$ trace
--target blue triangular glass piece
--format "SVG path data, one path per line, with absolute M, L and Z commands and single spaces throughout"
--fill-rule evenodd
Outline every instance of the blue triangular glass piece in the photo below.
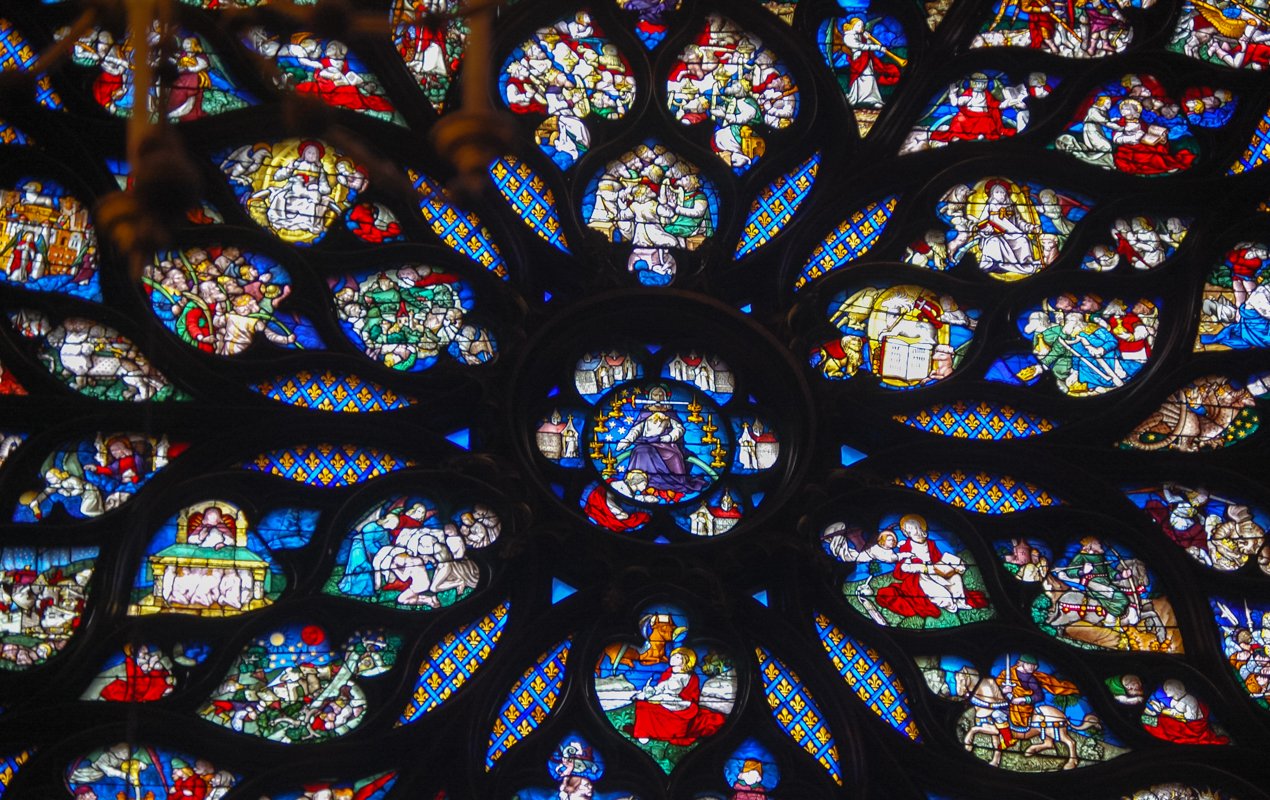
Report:
M 649 344 L 645 346 L 651 354 L 655 354 L 661 349 L 661 345 Z
M 986 381 L 1004 383 L 1012 385 L 1031 385 L 1039 381 L 1045 370 L 1038 368 L 1038 362 L 1032 354 L 1015 354 L 1002 357 L 991 365 L 984 376 Z
M 453 432 L 447 435 L 446 439 L 464 449 L 470 449 L 471 445 L 470 429 L 465 428 Z
M 849 466 L 857 462 L 866 458 L 866 454 L 847 445 L 842 445 L 840 452 L 840 459 L 843 466 Z
M 549 302 L 553 299 L 553 295 L 548 291 L 543 291 L 543 302 Z
M 764 606 L 769 607 L 769 599 L 767 590 L 762 590 L 751 595 L 755 600 Z
M 758 404 L 758 402 L 754 395 L 750 394 L 748 397 L 750 403 L 756 405 Z
M 765 496 L 765 492 L 755 492 L 751 494 L 751 503 L 753 507 L 757 507 L 761 503 Z
M 550 397 L 555 397 L 559 394 L 560 390 L 559 386 L 554 386 L 548 391 L 547 396 Z
M 664 536 L 658 536 L 654 541 L 654 543 L 661 544 L 668 544 L 671 542 Z
M 552 583 L 552 594 L 551 601 L 553 605 L 556 604 L 577 592 L 576 588 L 553 576 Z
M 748 314 L 752 313 L 752 304 L 747 303 L 739 308 L 744 313 Z
M 565 487 L 560 484 L 553 483 L 551 486 L 552 491 L 557 495 L 557 497 L 563 500 L 565 493 Z

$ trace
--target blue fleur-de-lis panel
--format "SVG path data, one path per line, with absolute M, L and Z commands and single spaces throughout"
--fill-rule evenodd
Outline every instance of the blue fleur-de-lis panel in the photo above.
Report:
M 755 198 L 748 212 L 741 237 L 737 243 L 735 257 L 741 258 L 764 246 L 785 228 L 808 197 L 814 185 L 820 162 L 820 153 L 815 153 L 788 173 L 780 177 L 764 188 Z
M 28 71 L 35 66 L 38 59 L 37 49 L 10 20 L 0 17 L 0 70 Z M 63 103 L 47 74 L 36 75 L 35 100 L 41 106 L 55 110 L 62 108 Z
M 812 282 L 867 254 L 884 231 L 898 204 L 899 196 L 892 195 L 865 205 L 838 224 L 811 253 L 799 274 L 794 286 L 796 291 L 804 288 Z
M 437 708 L 463 687 L 489 658 L 499 643 L 510 616 L 510 603 L 504 601 L 484 616 L 445 635 L 428 650 L 426 658 L 420 668 L 413 695 L 402 713 L 400 723 L 408 724 L 416 721 Z
M 31 755 L 29 751 L 19 751 L 0 757 L 0 789 L 7 789 L 20 769 L 29 759 Z
M 328 371 L 318 374 L 308 371 L 301 371 L 291 375 L 281 375 L 251 386 L 253 390 L 277 402 L 313 410 L 356 414 L 405 409 L 418 404 L 417 398 L 402 395 L 384 386 L 352 374 L 338 374 Z
M 492 163 L 490 174 L 498 191 L 530 229 L 548 243 L 567 253 L 568 247 L 552 190 L 526 163 L 512 156 L 506 156 Z
M 408 169 L 407 174 L 417 193 L 418 207 L 425 221 L 437 238 L 444 244 L 504 280 L 509 278 L 508 268 L 493 235 L 476 214 L 462 210 L 450 200 L 445 189 L 440 183 L 424 174 Z
M 485 770 L 489 772 L 500 758 L 534 732 L 554 710 L 559 700 L 566 675 L 566 665 L 573 642 L 571 637 L 567 637 L 542 653 L 510 688 L 491 729 L 485 760 Z
M 897 414 L 893 416 L 896 421 L 925 432 L 942 436 L 963 439 L 999 440 L 1037 436 L 1052 432 L 1059 425 L 1050 419 L 1005 405 L 997 405 L 986 402 L 973 403 L 958 401 L 950 404 L 941 404 L 922 409 L 914 413 Z
M 834 737 L 813 697 L 798 675 L 769 651 L 759 646 L 755 651 L 764 694 L 773 717 L 780 729 L 825 770 L 835 784 L 842 784 L 842 766 Z
M 910 474 L 895 478 L 894 484 L 917 490 L 953 507 L 988 515 L 1007 514 L 1033 509 L 1063 505 L 1063 500 L 1044 488 L 1012 476 L 980 472 L 973 474 L 960 470 L 947 472 L 934 471 L 922 474 Z
M 817 614 L 815 624 L 821 642 L 831 662 L 861 702 L 865 703 L 870 710 L 889 725 L 913 741 L 921 741 L 921 735 L 913 717 L 903 684 L 893 667 L 872 648 L 852 638 L 837 627 L 824 614 Z
M 1270 158 L 1270 111 L 1267 111 L 1255 128 L 1246 147 L 1229 167 L 1229 174 L 1235 175 L 1251 171 L 1262 167 Z
M 316 445 L 301 445 L 264 452 L 243 463 L 244 470 L 264 473 L 311 486 L 324 487 L 338 487 L 355 485 L 416 464 L 412 459 L 374 448 L 364 448 L 349 444 L 341 445 L 321 443 Z

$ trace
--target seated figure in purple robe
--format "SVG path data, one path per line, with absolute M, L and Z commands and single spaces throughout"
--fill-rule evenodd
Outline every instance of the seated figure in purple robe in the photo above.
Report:
M 630 454 L 625 466 L 627 471 L 638 470 L 647 474 L 649 486 L 668 501 L 678 500 L 680 495 L 702 490 L 708 482 L 703 476 L 689 474 L 683 439 L 686 431 L 685 426 L 668 400 L 669 391 L 661 386 L 654 386 L 648 391 L 648 396 L 635 421 L 618 444 L 618 450 L 625 451 L 629 449 Z

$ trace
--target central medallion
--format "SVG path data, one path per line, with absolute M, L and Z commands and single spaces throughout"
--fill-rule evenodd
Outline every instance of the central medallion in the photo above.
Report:
M 532 473 L 569 513 L 590 528 L 657 544 L 700 541 L 753 529 L 782 497 L 801 464 L 794 453 L 809 434 L 806 389 L 796 366 L 778 345 L 734 311 L 712 304 L 650 291 L 625 298 L 620 308 L 602 301 L 581 308 L 539 336 L 520 365 L 514 400 L 532 408 L 522 427 L 526 458 Z M 649 335 L 650 320 L 655 321 L 656 335 Z
M 720 409 L 698 386 L 671 381 L 621 385 L 608 393 L 596 405 L 597 412 L 588 425 L 589 460 L 609 489 L 621 496 L 644 504 L 663 505 L 692 500 L 714 485 L 730 463 L 731 437 Z M 705 376 L 711 368 L 706 359 L 690 356 L 697 366 L 684 365 Z

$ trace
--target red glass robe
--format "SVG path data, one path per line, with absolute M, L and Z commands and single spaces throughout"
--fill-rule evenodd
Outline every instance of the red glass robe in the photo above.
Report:
M 639 700 L 635 700 L 635 720 L 631 734 L 636 738 L 654 739 L 681 746 L 693 744 L 700 738 L 711 735 L 718 731 L 726 720 L 725 716 L 710 709 L 702 708 L 699 704 L 701 692 L 699 678 L 694 673 L 679 694 L 680 698 L 689 702 L 688 708 L 678 711 L 672 711 L 659 704 Z M 668 680 L 673 672 L 668 667 L 658 679 L 659 683 Z
M 885 586 L 877 592 L 876 598 L 879 605 L 901 616 L 908 617 L 917 616 L 929 618 L 937 618 L 943 612 L 926 595 L 920 584 L 920 574 L 913 572 L 905 572 L 900 567 L 906 563 L 938 563 L 942 558 L 942 553 L 933 541 L 927 540 L 930 562 L 920 561 L 913 553 L 910 541 L 906 541 L 897 549 L 901 556 L 894 569 L 894 575 L 898 582 Z M 973 608 L 983 608 L 987 606 L 987 597 L 981 591 L 969 590 L 966 594 L 966 602 Z
M 1161 142 L 1157 144 L 1148 144 L 1142 143 L 1117 145 L 1114 154 L 1114 162 L 1116 169 L 1133 174 L 1161 174 L 1189 169 L 1195 159 L 1195 153 L 1188 150 L 1181 150 L 1174 154 L 1169 152 L 1167 142 Z
M 296 90 L 302 93 L 316 94 L 327 103 L 334 106 L 354 110 L 369 110 L 387 112 L 395 111 L 393 107 L 386 97 L 377 95 L 363 94 L 359 86 L 336 83 L 318 72 L 312 81 L 305 81 L 298 84 Z M 330 68 L 332 64 L 330 58 L 323 58 L 321 62 L 324 68 Z M 346 61 L 342 71 L 346 75 L 352 73 Z
M 583 511 L 592 522 L 607 529 L 617 531 L 632 530 L 641 526 L 650 520 L 651 516 L 647 512 L 639 511 L 630 511 L 625 519 L 617 517 L 609 507 L 606 501 L 607 493 L 605 487 L 601 484 L 597 484 L 588 496 Z
M 932 140 L 943 142 L 983 139 L 988 140 L 999 139 L 1014 131 L 1005 128 L 999 100 L 990 93 L 985 93 L 986 108 L 982 110 L 971 109 L 965 106 L 959 106 L 947 129 L 933 131 L 931 135 Z M 971 91 L 965 90 L 960 96 L 965 97 L 970 95 Z
M 127 654 L 124 661 L 125 677 L 116 679 L 101 689 L 100 696 L 102 700 L 113 702 L 147 702 L 157 700 L 163 697 L 169 687 L 168 683 L 169 671 L 162 669 L 143 671 L 131 654 Z
M 1156 726 L 1144 725 L 1147 732 L 1160 739 L 1179 744 L 1224 745 L 1229 744 L 1229 738 L 1215 733 L 1209 724 L 1206 707 L 1201 705 L 1203 716 L 1198 720 L 1186 721 L 1162 714 L 1158 716 Z

